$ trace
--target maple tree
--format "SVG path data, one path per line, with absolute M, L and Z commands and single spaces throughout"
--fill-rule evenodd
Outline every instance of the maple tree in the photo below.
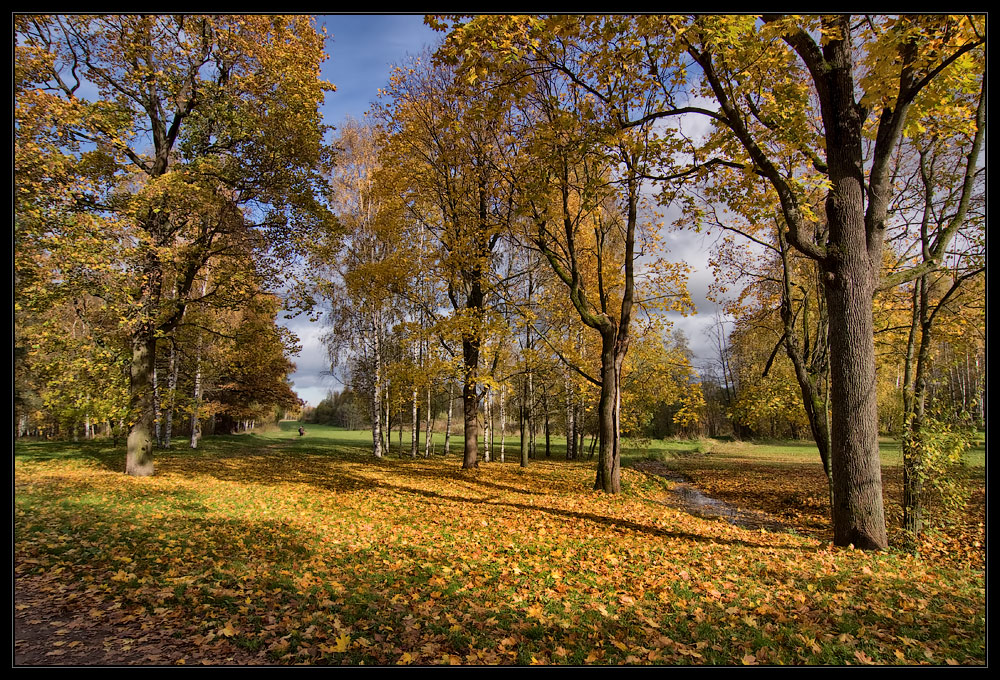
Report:
M 47 225 L 48 248 L 63 259 L 64 270 L 118 271 L 123 277 L 107 276 L 109 304 L 114 304 L 130 346 L 130 411 L 126 472 L 133 475 L 152 475 L 154 404 L 152 388 L 157 339 L 172 332 L 181 320 L 197 275 L 212 258 L 223 255 L 239 241 L 266 249 L 263 235 L 282 236 L 281 243 L 294 245 L 294 226 L 305 228 L 325 219 L 313 191 L 323 157 L 319 103 L 331 86 L 318 78 L 324 40 L 307 17 L 146 15 L 36 16 L 18 18 L 15 50 L 35 67 L 21 86 L 39 113 L 44 106 L 54 113 L 41 119 L 44 129 L 19 131 L 58 146 L 63 160 L 91 181 L 68 186 L 52 183 L 46 187 L 72 208 L 73 219 Z M 91 238 L 78 238 L 84 221 Z
M 387 90 L 392 102 L 379 115 L 392 135 L 388 152 L 392 167 L 406 168 L 405 198 L 419 235 L 427 234 L 427 249 L 434 245 L 434 275 L 453 311 L 445 324 L 461 338 L 464 439 L 463 469 L 478 466 L 478 422 L 483 384 L 480 376 L 482 351 L 495 250 L 511 215 L 511 186 L 497 170 L 497 159 L 511 145 L 511 129 L 505 126 L 503 92 L 480 89 L 471 94 L 464 83 L 455 81 L 453 69 L 434 67 L 428 60 L 416 59 L 410 67 L 397 69 Z

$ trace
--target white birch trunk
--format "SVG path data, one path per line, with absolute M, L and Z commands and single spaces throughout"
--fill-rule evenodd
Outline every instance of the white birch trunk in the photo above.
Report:
M 381 416 L 380 408 L 381 402 L 381 330 L 378 320 L 377 311 L 373 315 L 373 344 L 374 374 L 372 394 L 372 420 L 373 454 L 375 458 L 382 458 L 383 454 L 382 449 Z
M 432 404 L 432 390 L 430 384 L 427 389 L 427 395 L 426 414 L 425 421 L 426 425 L 425 436 L 425 448 L 424 457 L 427 458 L 430 456 L 432 449 L 433 425 Z
M 453 400 L 454 385 L 454 381 L 449 381 L 449 396 L 447 413 L 444 449 L 444 454 L 447 455 L 450 453 L 450 442 L 451 432 L 450 432 L 452 420 L 453 408 L 454 398 Z
M 190 419 L 190 440 L 189 444 L 191 449 L 196 449 L 201 435 L 201 424 L 199 414 L 202 395 L 202 370 L 201 366 L 203 346 L 203 337 L 199 330 L 197 337 L 195 361 L 195 370 L 193 390 L 193 401 Z M 201 297 L 206 297 L 208 281 L 208 269 L 201 289 Z
M 158 445 L 162 445 L 161 436 L 161 422 L 160 395 L 158 385 L 158 371 L 154 363 L 152 374 L 153 407 L 154 419 L 154 440 Z
M 176 387 L 178 379 L 178 365 L 176 347 L 172 342 L 169 358 L 169 368 L 167 402 L 167 406 L 165 418 L 163 448 L 169 448 L 172 435 L 172 426 Z
M 505 462 L 505 444 L 506 422 L 505 397 L 505 383 L 501 383 L 500 390 L 500 427 L 501 431 L 500 446 L 500 461 L 501 463 Z
M 492 425 L 492 388 L 488 388 L 486 392 L 484 407 L 484 462 L 490 462 L 492 455 L 492 442 L 493 438 Z

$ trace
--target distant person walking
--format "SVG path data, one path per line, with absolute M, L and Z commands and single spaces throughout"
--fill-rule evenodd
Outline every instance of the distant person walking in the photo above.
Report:
M 300 426 L 298 429 L 299 436 L 303 436 L 305 433 L 305 432 L 304 428 Z

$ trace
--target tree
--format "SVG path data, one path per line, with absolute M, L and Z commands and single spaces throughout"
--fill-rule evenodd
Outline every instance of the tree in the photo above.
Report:
M 406 168 L 406 186 L 400 187 L 418 232 L 416 241 L 427 234 L 427 247 L 434 250 L 434 276 L 444 290 L 452 313 L 444 320 L 431 309 L 425 309 L 433 322 L 460 336 L 462 351 L 462 399 L 464 415 L 464 443 L 463 470 L 478 466 L 479 409 L 483 388 L 480 376 L 482 351 L 495 250 L 512 216 L 512 185 L 500 172 L 498 158 L 507 152 L 513 142 L 504 107 L 505 93 L 501 90 L 489 90 L 456 80 L 453 69 L 434 66 L 425 60 L 416 60 L 410 68 L 396 70 L 388 91 L 393 103 L 379 114 L 382 121 L 392 131 L 391 148 L 392 167 Z
M 234 240 L 250 243 L 262 253 L 269 244 L 295 245 L 294 227 L 309 228 L 325 218 L 314 196 L 323 153 L 319 103 L 331 86 L 318 78 L 324 40 L 307 17 L 147 15 L 69 16 L 33 16 L 18 21 L 15 45 L 18 54 L 50 54 L 32 78 L 37 97 L 59 114 L 45 118 L 64 153 L 83 174 L 100 179 L 70 192 L 59 185 L 52 186 L 89 224 L 96 238 L 69 243 L 61 237 L 60 257 L 76 260 L 72 267 L 121 273 L 105 294 L 115 306 L 130 347 L 130 416 L 126 472 L 133 475 L 152 475 L 153 397 L 151 387 L 158 338 L 171 333 L 180 322 L 196 279 L 208 261 L 234 248 Z M 163 294 L 170 279 L 175 294 Z M 56 231 L 72 227 L 64 223 L 51 226 Z
M 580 64 L 561 60 L 560 70 L 582 87 L 590 68 L 609 75 L 586 90 L 599 101 L 608 102 L 602 87 L 626 72 L 634 90 L 657 98 L 654 103 L 618 108 L 615 123 L 623 131 L 657 122 L 679 121 L 690 114 L 702 115 L 715 127 L 706 144 L 690 144 L 692 167 L 659 173 L 662 180 L 686 177 L 718 167 L 732 167 L 764 178 L 777 197 L 788 243 L 816 262 L 822 274 L 830 325 L 831 407 L 831 467 L 834 477 L 834 531 L 836 544 L 876 549 L 887 547 L 878 452 L 872 302 L 877 289 L 897 285 L 938 266 L 955 231 L 945 230 L 922 265 L 881 279 L 888 205 L 893 194 L 889 170 L 901 138 L 915 114 L 950 106 L 951 93 L 969 85 L 968 74 L 981 71 L 985 42 L 985 17 L 925 16 L 679 16 L 647 15 L 606 20 L 592 17 L 516 18 L 508 21 L 502 40 L 492 40 L 513 59 L 558 35 L 560 49 L 581 34 L 598 47 L 592 59 Z M 457 21 L 456 40 L 482 48 L 489 38 Z M 690 73 L 701 79 L 700 91 L 679 89 Z M 828 238 L 816 240 L 819 214 Z M 600 55 L 614 55 L 614 65 L 604 69 Z M 816 187 L 826 193 L 821 205 L 812 201 Z M 704 106 L 691 95 L 708 98 Z
M 383 457 L 383 397 L 386 390 L 387 353 L 385 347 L 390 329 L 399 319 L 398 304 L 408 285 L 407 276 L 412 265 L 403 246 L 404 224 L 403 207 L 390 176 L 393 170 L 381 167 L 384 144 L 380 131 L 368 123 L 348 120 L 341 128 L 336 142 L 337 162 L 330 180 L 330 198 L 338 223 L 333 229 L 314 234 L 310 247 L 310 261 L 315 286 L 328 305 L 326 343 L 332 364 L 353 370 L 352 389 L 368 398 L 374 457 Z
M 753 17 L 701 17 L 689 20 L 668 19 L 672 39 L 681 44 L 705 77 L 705 92 L 714 98 L 718 111 L 703 111 L 717 124 L 719 150 L 733 154 L 726 159 L 766 178 L 779 198 L 788 242 L 820 266 L 830 324 L 831 410 L 831 467 L 833 474 L 835 543 L 880 550 L 887 547 L 878 449 L 872 302 L 878 288 L 899 284 L 937 266 L 954 232 L 942 233 L 925 265 L 881 279 L 888 205 L 892 197 L 890 166 L 912 112 L 948 104 L 938 89 L 945 81 L 959 87 L 968 59 L 981 53 L 986 39 L 981 18 L 937 16 L 861 17 L 846 16 L 796 17 L 766 15 L 759 22 Z M 809 182 L 827 189 L 822 209 L 807 201 Z M 816 240 L 815 220 L 821 209 L 825 222 L 826 242 Z M 790 157 L 811 161 L 812 172 L 802 175 L 802 165 L 785 162 Z M 874 136 L 869 136 L 868 118 L 874 119 Z M 678 115 L 675 107 L 662 115 Z
M 979 286 L 985 271 L 985 230 L 983 170 L 977 162 L 985 137 L 985 78 L 978 93 L 966 93 L 965 102 L 957 96 L 952 110 L 922 122 L 912 141 L 911 170 L 917 179 L 901 197 L 901 202 L 910 207 L 919 226 L 911 247 L 919 256 L 900 248 L 903 267 L 913 259 L 922 271 L 909 287 L 910 315 L 905 346 L 903 390 L 903 526 L 914 541 L 922 531 L 925 483 L 945 486 L 936 476 L 947 474 L 940 461 L 960 456 L 965 444 L 960 436 L 946 436 L 962 430 L 952 421 L 968 407 L 966 398 L 958 408 L 944 408 L 939 402 L 937 418 L 927 411 L 934 343 L 951 330 L 948 346 L 961 346 L 976 336 L 976 330 L 983 321 L 981 302 L 970 307 L 968 301 L 982 301 L 985 290 Z M 946 266 L 928 270 L 925 263 L 933 258 L 939 242 L 947 238 L 950 231 L 961 244 L 959 251 L 948 253 Z M 906 236 L 910 222 L 904 222 L 896 229 Z M 960 130 L 959 134 L 942 134 L 942 130 Z M 968 115 L 975 106 L 975 117 Z
M 284 328 L 274 324 L 280 305 L 275 296 L 259 296 L 247 302 L 236 314 L 236 322 L 231 341 L 226 343 L 221 354 L 216 380 L 205 391 L 206 399 L 217 403 L 215 432 L 228 434 L 236 432 L 241 422 L 263 419 L 275 408 L 292 408 L 300 405 L 300 401 L 288 384 L 287 376 L 295 370 L 288 356 L 298 352 L 297 340 Z

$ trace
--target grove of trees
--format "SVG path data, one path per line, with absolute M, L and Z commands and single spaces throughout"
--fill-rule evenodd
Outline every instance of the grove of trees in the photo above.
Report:
M 509 436 L 518 431 L 520 464 L 550 453 L 553 435 L 565 437 L 567 458 L 596 455 L 595 490 L 619 493 L 622 438 L 684 434 L 813 438 L 826 473 L 835 543 L 867 549 L 887 548 L 878 436 L 892 433 L 904 442 L 904 524 L 919 534 L 924 494 L 963 448 L 966 424 L 982 424 L 985 365 L 985 17 L 976 15 L 500 15 L 427 17 L 444 36 L 438 48 L 397 66 L 369 115 L 327 131 L 318 108 L 334 87 L 319 77 L 325 40 L 305 16 L 15 16 L 15 425 L 20 435 L 41 424 L 92 437 L 96 423 L 127 442 L 125 471 L 136 476 L 153 474 L 153 444 L 168 446 L 178 422 L 194 447 L 206 417 L 226 433 L 299 404 L 287 378 L 297 341 L 275 323 L 281 307 L 323 309 L 330 366 L 346 387 L 308 414 L 308 421 L 370 428 L 373 457 L 385 456 L 407 424 L 411 457 L 450 451 L 452 432 L 463 433 L 462 468 L 507 457 Z M 687 338 L 671 326 L 669 314 L 695 311 L 687 287 L 688 266 L 672 259 L 664 233 L 718 233 L 712 260 L 720 317 L 714 328 L 715 363 L 698 374 Z

